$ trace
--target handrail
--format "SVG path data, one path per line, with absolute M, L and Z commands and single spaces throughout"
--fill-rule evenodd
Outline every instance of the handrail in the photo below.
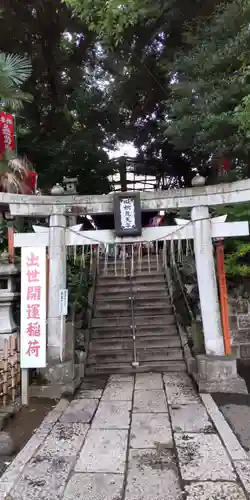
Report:
M 184 301 L 189 315 L 192 322 L 195 318 L 194 319 L 194 315 L 188 301 L 186 292 L 182 281 L 180 272 L 176 264 L 177 263 L 173 263 L 172 269 L 173 269 L 176 275 L 176 278 L 180 286 L 181 292 L 183 296 Z
M 136 339 L 136 330 L 134 308 L 134 300 L 133 287 L 132 278 L 130 274 L 129 278 L 130 282 L 130 298 L 129 296 L 131 307 L 131 318 L 132 322 L 131 326 L 133 341 L 133 356 L 132 367 L 135 368 L 139 367 L 139 363 L 137 359 Z
M 164 270 L 169 291 L 172 305 L 174 300 L 172 287 L 171 280 L 174 282 L 178 282 L 180 289 L 182 295 L 184 300 L 187 311 L 191 321 L 192 323 L 195 319 L 195 317 L 189 303 L 185 289 L 182 281 L 180 272 L 177 266 L 175 259 L 172 257 L 173 258 L 170 258 L 169 266 L 167 263 Z

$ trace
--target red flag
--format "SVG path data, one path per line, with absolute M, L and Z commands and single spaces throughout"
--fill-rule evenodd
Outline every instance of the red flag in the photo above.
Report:
M 226 158 L 223 162 L 223 167 L 224 171 L 228 172 L 229 171 L 231 170 L 230 164 L 228 160 Z
M 36 190 L 37 186 L 37 175 L 35 171 L 28 171 L 26 180 L 26 184 L 29 189 L 33 192 Z
M 14 116 L 8 113 L 2 112 L 0 112 L 0 158 L 2 158 L 6 152 L 7 150 L 15 152 L 14 151 L 16 150 L 15 139 L 15 123 Z

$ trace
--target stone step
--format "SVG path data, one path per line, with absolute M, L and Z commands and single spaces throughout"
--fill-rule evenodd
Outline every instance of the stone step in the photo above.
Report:
M 133 286 L 142 286 L 142 284 L 147 286 L 151 284 L 165 283 L 164 277 L 162 273 L 149 273 L 145 274 L 135 275 L 132 280 Z M 108 276 L 99 276 L 98 282 L 98 286 L 114 286 L 118 287 L 130 284 L 130 281 L 128 277 L 117 276 L 113 275 Z
M 159 325 L 162 327 L 169 325 L 175 325 L 175 318 L 173 314 L 165 314 L 159 315 L 155 315 L 155 316 L 151 314 L 147 315 L 139 315 L 135 314 L 135 318 L 134 319 L 137 330 L 139 326 L 146 325 L 150 327 Z M 122 316 L 120 317 L 114 317 L 110 316 L 108 320 L 108 327 L 111 328 L 114 326 L 121 328 L 126 327 L 131 327 L 131 317 Z M 107 318 L 103 317 L 95 317 L 92 321 L 92 329 L 99 328 L 107 328 Z
M 158 361 L 177 360 L 175 361 L 183 360 L 183 354 L 182 349 L 178 348 L 172 348 L 168 349 L 167 348 L 163 349 L 153 349 L 137 350 L 137 355 L 138 361 Z M 95 364 L 111 364 L 115 362 L 132 362 L 133 356 L 133 349 L 118 351 L 101 352 L 95 353 L 90 352 L 88 358 L 88 365 Z
M 118 274 L 122 276 L 125 274 L 128 275 L 138 275 L 142 273 L 145 274 L 150 273 L 154 273 L 158 272 L 163 274 L 163 269 L 160 263 L 157 267 L 157 263 L 150 263 L 150 265 L 146 264 L 142 265 L 143 266 L 135 265 L 134 265 L 132 269 L 130 262 L 130 265 L 125 267 L 125 272 L 124 270 L 124 266 L 120 263 L 116 265 L 116 268 L 114 264 L 113 264 L 106 267 L 101 267 L 99 268 L 99 272 L 100 276 L 105 275 L 114 275 L 116 270 Z
M 156 337 L 140 337 L 136 336 L 136 346 L 137 350 L 150 349 L 155 349 L 176 348 L 181 347 L 181 341 L 177 334 L 174 336 L 168 336 L 164 337 L 160 336 Z M 105 339 L 91 340 L 89 347 L 89 351 L 93 353 L 112 351 L 121 351 L 133 348 L 133 341 L 132 336 L 128 337 L 124 337 L 121 339 L 111 339 L 109 338 Z
M 134 266 L 136 266 L 141 265 L 142 267 L 148 265 L 148 256 L 145 257 L 141 259 L 138 258 L 138 256 L 134 256 Z M 115 259 L 113 258 L 109 258 L 105 264 L 105 260 L 101 259 L 100 258 L 99 264 L 100 262 L 100 268 L 105 267 L 105 265 L 108 267 L 113 267 L 115 264 Z M 157 266 L 157 260 L 155 256 L 151 255 L 150 256 L 150 264 L 153 265 Z M 122 258 L 117 258 L 116 261 L 117 266 L 121 266 L 122 267 L 124 266 L 124 262 Z M 130 267 L 131 257 L 127 257 L 125 261 L 125 263 L 126 267 Z M 162 261 L 161 257 L 158 258 L 159 265 L 160 265 Z
M 144 362 L 140 364 L 138 368 L 133 368 L 130 363 L 121 363 L 103 364 L 87 366 L 86 371 L 86 375 L 89 376 L 102 375 L 109 374 L 122 373 L 127 374 L 155 372 L 187 372 L 187 368 L 184 360 L 180 361 L 175 361 L 169 360 L 164 362 L 160 361 Z
M 117 311 L 125 309 L 131 310 L 131 298 L 129 293 L 127 297 L 120 297 L 119 294 L 112 298 L 103 296 L 100 300 L 96 300 L 95 307 L 96 311 L 103 310 L 103 311 L 110 310 Z M 170 308 L 171 304 L 169 300 L 160 294 L 161 295 L 154 295 L 151 297 L 143 297 L 135 295 L 133 297 L 134 308 L 141 308 L 142 306 L 146 308 L 159 307 L 165 308 L 164 307 Z
M 128 291 L 127 296 L 120 296 L 120 294 L 117 294 L 111 298 L 106 293 L 102 297 L 96 298 L 96 309 L 100 309 L 104 308 L 104 309 L 121 306 L 121 308 L 126 307 L 131 305 L 131 292 Z M 155 293 L 150 297 L 136 294 L 132 292 L 134 300 L 134 306 L 144 305 L 146 307 L 152 304 L 162 304 L 163 306 L 168 305 L 166 306 L 171 306 L 169 297 L 162 294 Z
M 106 318 L 115 315 L 123 316 L 131 318 L 131 304 L 128 299 L 127 303 L 121 304 L 107 303 L 103 305 L 99 302 L 96 306 L 94 315 L 96 319 L 101 317 Z M 158 303 L 154 301 L 145 304 L 141 303 L 134 303 L 134 315 L 154 315 L 172 314 L 172 306 L 164 300 Z
M 163 326 L 157 325 L 150 325 L 136 325 L 136 336 L 141 338 L 145 338 L 147 339 L 164 336 L 168 337 L 177 335 L 177 332 L 175 324 Z M 102 325 L 100 328 L 96 328 L 91 330 L 91 335 L 92 339 L 118 339 L 130 337 L 132 335 L 130 325 L 127 327 L 122 327 L 118 326 L 108 327 Z
M 126 298 L 130 296 L 131 290 L 130 285 L 122 287 L 97 287 L 95 296 L 96 298 L 96 303 L 100 300 L 113 300 L 114 297 L 118 296 L 121 298 Z M 161 296 L 165 298 L 171 300 L 167 290 L 165 283 L 149 287 L 143 286 L 132 286 L 133 293 L 135 297 L 146 298 L 151 298 L 155 295 Z

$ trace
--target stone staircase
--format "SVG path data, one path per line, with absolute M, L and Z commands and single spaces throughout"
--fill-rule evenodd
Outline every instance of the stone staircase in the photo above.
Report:
M 165 283 L 163 271 L 157 271 L 157 263 L 155 258 L 151 258 L 149 274 L 146 258 L 142 263 L 140 271 L 136 269 L 132 280 L 132 286 L 134 298 L 134 321 L 136 329 L 136 348 L 139 368 L 132 368 L 133 354 L 133 349 L 131 309 L 131 284 L 129 276 L 122 276 L 122 264 L 117 262 L 117 276 L 115 275 L 114 262 L 108 262 L 106 275 L 100 272 L 96 290 L 95 311 L 92 323 L 91 338 L 86 373 L 88 375 L 120 373 L 159 371 L 186 371 L 180 339 L 177 330 L 170 300 Z

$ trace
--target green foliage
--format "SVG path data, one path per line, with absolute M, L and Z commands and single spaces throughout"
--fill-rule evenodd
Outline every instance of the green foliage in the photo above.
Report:
M 250 0 L 231 0 L 220 7 L 216 13 L 209 21 L 201 24 L 195 34 L 188 29 L 186 37 L 190 45 L 190 50 L 181 52 L 176 59 L 171 71 L 172 77 L 172 85 L 171 98 L 166 101 L 166 114 L 168 118 L 168 122 L 164 124 L 165 134 L 174 144 L 177 149 L 190 148 L 205 159 L 215 152 L 222 153 L 230 158 L 246 160 L 250 150 L 249 132 L 250 134 L 249 121 L 250 84 L 248 63 L 250 44 L 249 24 L 250 20 Z
M 226 272 L 229 279 L 232 279 L 236 277 L 246 277 L 250 276 L 250 248 L 249 237 L 233 238 L 227 238 L 224 243 Z M 233 205 L 216 207 L 214 215 L 222 215 L 226 213 L 228 214 L 227 222 L 244 221 L 248 221 L 250 225 L 250 203 L 242 203 Z
M 242 277 L 250 277 L 250 243 L 236 242 L 236 248 L 235 252 L 231 253 L 232 254 L 226 256 L 225 262 L 226 266 L 226 270 L 228 278 L 232 278 L 241 276 Z M 244 260 L 246 261 L 244 264 Z
M 74 13 L 82 17 L 87 22 L 90 29 L 98 33 L 99 36 L 106 40 L 113 40 L 117 44 L 122 40 L 124 33 L 129 26 L 134 26 L 138 21 L 143 22 L 148 20 L 149 14 L 158 18 L 160 2 L 158 1 L 153 2 L 150 0 L 126 0 L 126 2 L 122 3 L 118 0 L 98 0 L 94 2 L 90 0 L 65 0 L 73 9 Z
M 85 258 L 85 264 L 83 267 L 82 259 L 82 255 L 70 255 L 67 260 L 67 287 L 69 290 L 69 299 L 70 307 L 73 313 L 86 310 L 88 303 L 88 292 L 92 282 L 92 278 L 90 272 L 90 259 L 88 254 Z
M 55 183 L 62 181 L 63 176 L 72 177 L 78 176 L 78 192 L 93 194 L 110 192 L 110 184 L 106 177 L 114 171 L 105 149 L 112 148 L 117 128 L 123 128 L 117 110 L 112 103 L 112 97 L 109 93 L 106 82 L 108 78 L 106 71 L 103 67 L 103 53 L 96 41 L 96 35 L 90 31 L 86 22 L 72 15 L 72 11 L 65 4 L 51 0 L 42 3 L 38 0 L 27 2 L 16 0 L 6 0 L 0 22 L 2 51 L 15 53 L 22 57 L 27 57 L 32 60 L 32 73 L 22 90 L 34 96 L 33 102 L 25 104 L 24 108 L 16 115 L 18 146 L 18 153 L 29 158 L 38 174 L 38 185 L 44 193 L 48 192 Z M 51 22 L 48 30 L 48 18 Z
M 32 100 L 32 96 L 31 95 L 20 90 L 20 86 L 30 77 L 32 69 L 29 59 L 23 56 L 0 52 L 0 98 L 2 106 L 16 110 L 23 106 L 23 102 L 28 102 Z
M 0 225 L 0 254 L 8 250 L 8 234 L 7 227 L 8 229 L 7 223 L 4 219 L 2 219 Z

